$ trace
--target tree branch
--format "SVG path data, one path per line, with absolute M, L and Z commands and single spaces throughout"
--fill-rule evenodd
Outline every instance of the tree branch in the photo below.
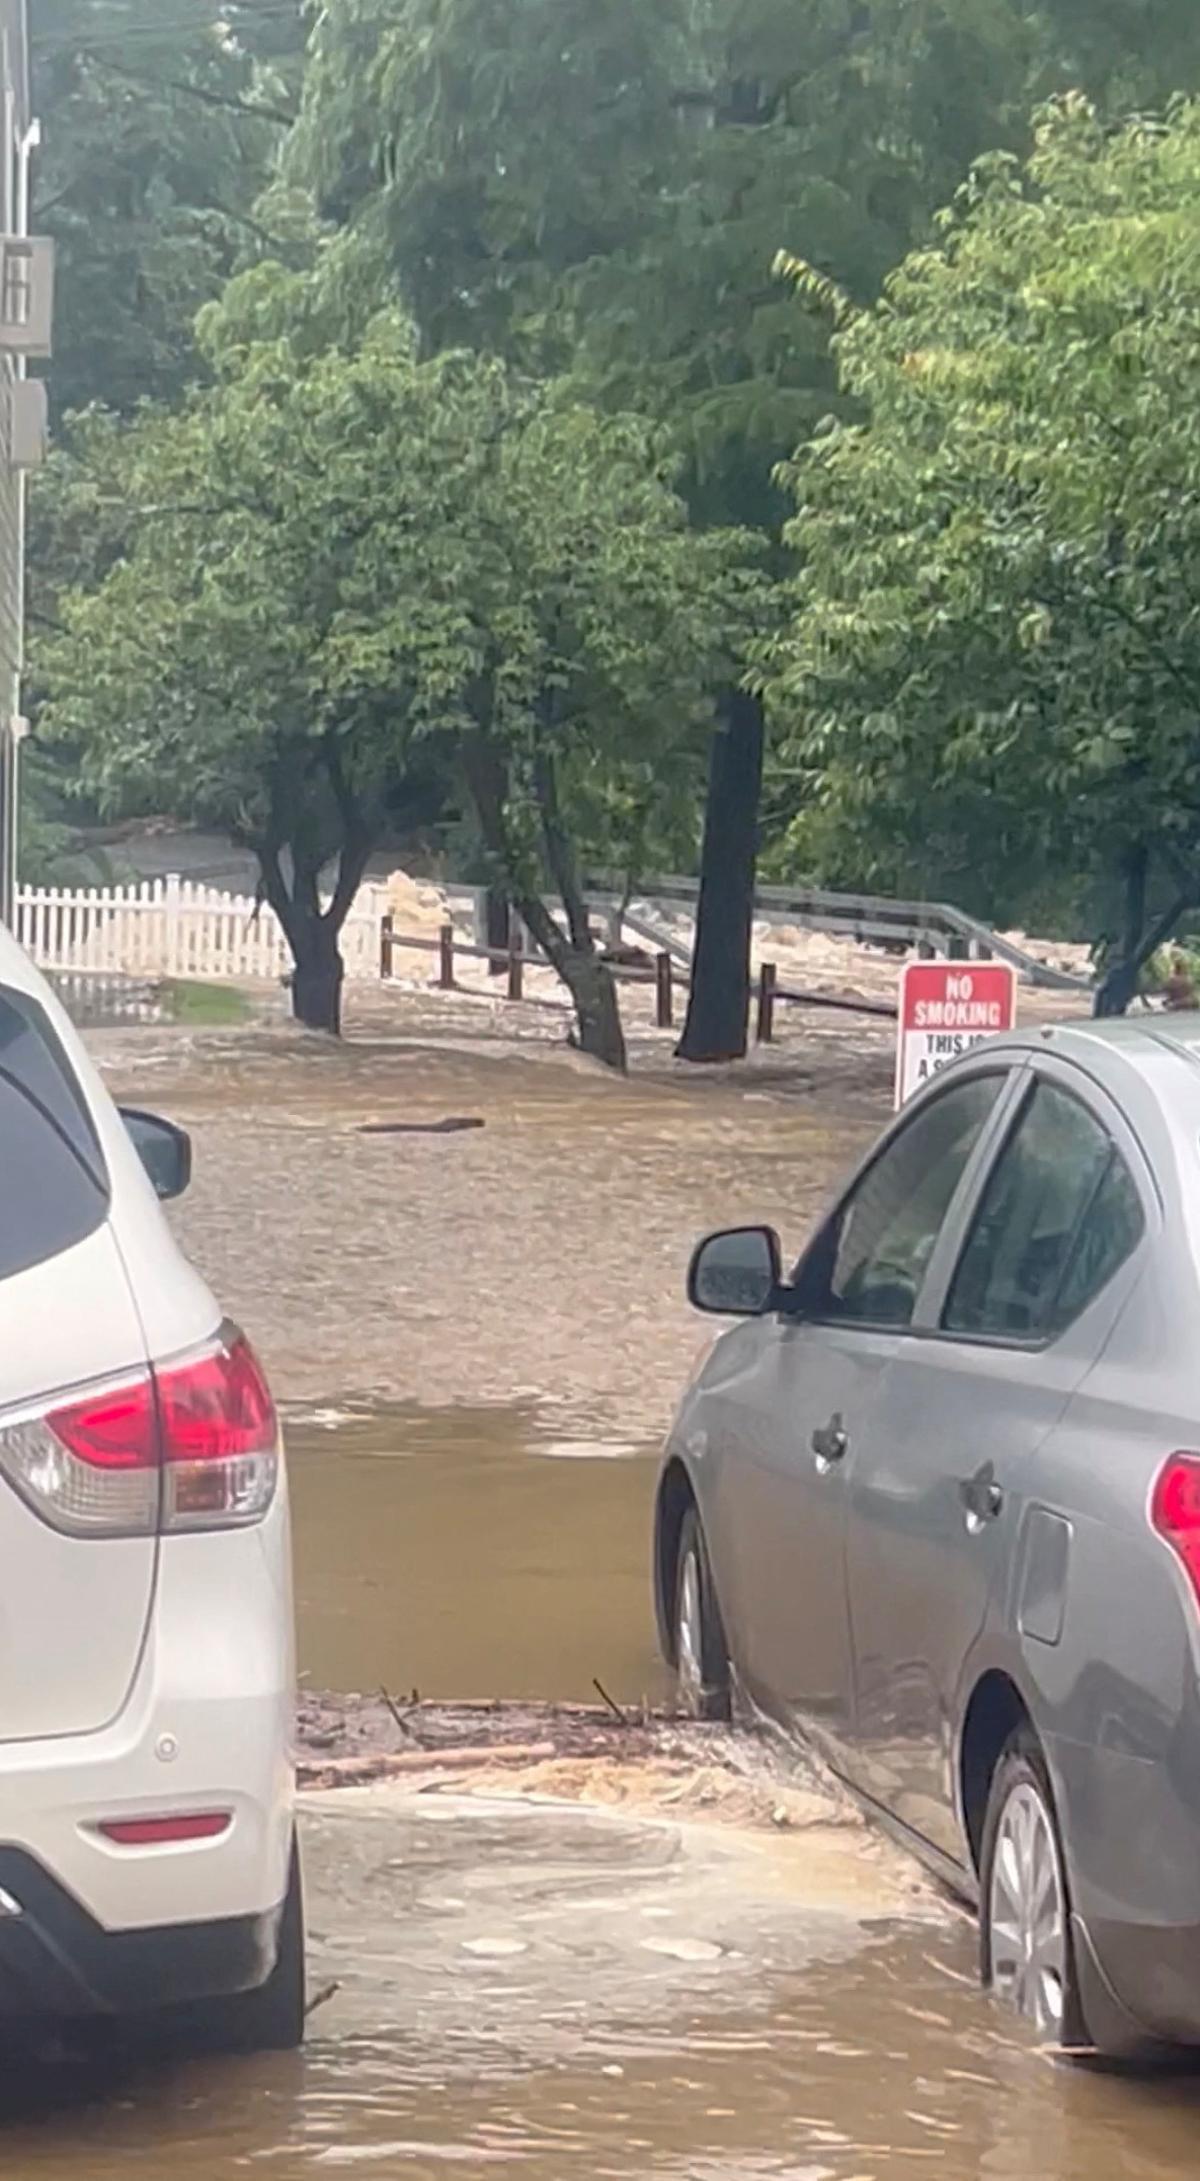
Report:
M 1100 598 L 1098 602 L 1102 611 L 1107 610 L 1131 630 L 1149 657 L 1157 659 L 1194 709 L 1200 704 L 1200 685 L 1193 684 L 1161 639 L 1147 631 L 1134 613 L 1118 600 Z
M 48 198 L 35 199 L 33 209 L 33 224 L 36 231 L 49 213 L 68 200 L 74 191 L 79 177 L 73 175 L 68 183 Z
M 1096 990 L 1093 1013 L 1102 1020 L 1123 1013 L 1136 995 L 1143 968 L 1172 936 L 1182 916 L 1200 901 L 1200 884 L 1193 881 L 1173 898 L 1169 904 L 1142 933 L 1133 951 L 1112 964 Z
M 143 88 L 191 97 L 212 108 L 234 112 L 245 118 L 264 121 L 288 129 L 293 127 L 298 117 L 296 113 L 271 105 L 260 105 L 239 99 L 231 94 L 216 92 L 207 87 L 142 72 L 115 61 L 93 47 L 85 47 L 83 51 L 89 60 L 106 72 Z
M 1158 852 L 1174 878 L 1179 891 L 1193 898 L 1200 898 L 1200 875 L 1189 864 L 1185 856 L 1173 843 L 1164 841 L 1155 843 Z M 1192 855 L 1196 853 L 1196 843 L 1192 842 Z
M 571 951 L 558 924 L 537 894 L 522 881 L 520 859 L 514 850 L 504 806 L 507 783 L 505 764 L 483 728 L 477 726 L 464 737 L 460 752 L 464 776 L 478 818 L 485 849 L 504 878 L 506 894 L 534 939 L 561 976 Z
M 259 863 L 261 878 L 261 892 L 278 919 L 294 953 L 293 935 L 294 929 L 293 903 L 284 880 L 280 859 L 281 842 L 276 833 L 273 820 L 264 834 L 252 838 L 250 843 Z
M 1191 707 L 1200 709 L 1200 684 L 1194 684 L 1166 646 L 1161 638 L 1145 627 L 1136 614 L 1115 595 L 1107 595 L 1087 584 L 1085 593 L 1100 612 L 1113 616 L 1132 632 L 1149 658 L 1157 660 L 1187 699 Z M 1048 604 L 1069 604 L 1069 594 L 1063 586 L 1048 585 L 1051 595 Z
M 248 213 L 225 204 L 214 198 L 210 198 L 206 207 L 199 207 L 216 213 L 255 236 L 264 246 L 277 253 L 282 253 L 294 246 L 285 238 L 274 235 L 257 220 Z
M 373 833 L 359 799 L 346 775 L 340 743 L 336 733 L 328 733 L 324 740 L 324 753 L 329 777 L 343 832 L 338 861 L 338 874 L 331 901 L 323 917 L 336 933 L 340 931 L 360 886 L 373 845 Z
M 589 914 L 580 883 L 573 845 L 562 817 L 554 754 L 542 744 L 535 750 L 532 772 L 548 863 L 566 913 L 572 943 L 577 952 L 588 954 L 594 953 Z
M 1139 970 L 1153 957 L 1172 935 L 1181 917 L 1197 904 L 1198 888 L 1194 883 L 1186 892 L 1180 893 L 1149 927 L 1143 935 L 1137 950 L 1136 965 Z

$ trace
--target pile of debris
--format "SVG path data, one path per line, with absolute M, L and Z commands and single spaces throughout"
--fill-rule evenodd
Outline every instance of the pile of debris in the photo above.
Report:
M 858 1812 L 811 1759 L 764 1736 L 678 1718 L 668 1713 L 603 1706 L 491 1702 L 436 1704 L 415 1697 L 399 1703 L 383 1690 L 377 1696 L 304 1694 L 299 1713 L 301 1787 L 318 1792 L 396 1780 L 416 1793 L 470 1792 L 602 1804 L 779 1831 L 859 1825 Z

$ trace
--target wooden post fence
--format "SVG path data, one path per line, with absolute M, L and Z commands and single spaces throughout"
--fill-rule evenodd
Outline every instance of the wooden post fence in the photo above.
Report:
M 454 989 L 455 981 L 454 962 L 455 952 L 455 931 L 452 924 L 446 923 L 439 930 L 439 985 L 442 990 L 449 991 Z
M 757 1043 L 770 1043 L 774 1034 L 774 1020 L 778 977 L 777 966 L 773 963 L 764 962 L 761 968 L 758 997 L 757 1030 Z
M 380 962 L 381 978 L 385 981 L 390 981 L 394 974 L 395 930 L 393 914 L 386 911 L 381 921 Z
M 673 965 L 671 955 L 666 951 L 656 954 L 656 1020 L 658 1029 L 673 1029 Z
M 508 997 L 510 1001 L 520 1001 L 523 995 L 523 957 L 521 948 L 519 926 L 514 918 L 510 932 L 508 963 Z

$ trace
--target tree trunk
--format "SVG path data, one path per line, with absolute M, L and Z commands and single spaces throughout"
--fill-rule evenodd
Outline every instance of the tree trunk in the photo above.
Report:
M 723 720 L 713 738 L 690 998 L 678 1056 L 693 1063 L 712 1063 L 743 1058 L 747 1051 L 751 980 L 751 950 L 765 734 L 761 700 L 736 689 L 726 696 Z
M 507 953 L 510 941 L 511 911 L 507 895 L 496 887 L 489 887 L 485 899 L 486 946 L 500 955 Z M 487 966 L 489 974 L 497 977 L 504 974 L 505 965 L 503 960 L 490 960 Z
M 288 828 L 274 799 L 270 822 L 262 834 L 250 836 L 261 872 L 260 898 L 267 900 L 284 931 L 294 962 L 291 984 L 293 1017 L 303 1025 L 340 1038 L 344 968 L 340 946 L 340 934 L 363 879 L 375 834 L 345 773 L 343 748 L 333 732 L 324 737 L 323 752 L 330 786 L 341 823 L 341 842 L 337 852 L 337 875 L 329 905 L 323 909 L 319 882 L 324 859 L 320 840 L 309 829 L 303 839 Z M 290 850 L 290 884 L 286 881 L 280 855 Z
M 530 905 L 517 902 L 532 933 L 568 987 L 575 1007 L 579 1049 L 619 1072 L 627 1071 L 627 1051 L 621 1022 L 616 981 L 609 966 L 599 957 L 593 938 L 589 908 L 581 884 L 575 848 L 562 815 L 553 747 L 547 742 L 536 751 L 533 773 L 547 861 L 559 889 L 568 925 L 568 938 L 564 941 L 557 924 L 541 902 L 536 905 L 545 926 L 539 931 L 537 914 L 530 921 Z
M 1125 860 L 1123 873 L 1124 901 L 1122 953 L 1126 961 L 1133 961 L 1147 927 L 1147 904 L 1149 877 L 1149 852 L 1143 844 L 1131 849 Z
M 337 933 L 326 917 L 295 919 L 290 941 L 295 961 L 291 987 L 293 1018 L 306 1027 L 340 1037 L 344 972 Z
M 627 1052 L 620 1015 L 616 983 L 609 967 L 595 955 L 582 955 L 569 948 L 555 966 L 570 992 L 575 1009 L 579 1049 L 619 1073 L 627 1070 Z
M 1121 958 L 1110 967 L 1096 990 L 1093 1005 L 1093 1014 L 1095 1019 L 1110 1019 L 1124 1015 L 1137 995 L 1143 963 L 1137 959 Z
M 615 978 L 594 949 L 587 906 L 578 883 L 572 850 L 561 825 L 553 761 L 544 751 L 538 764 L 536 787 L 548 856 L 562 895 L 571 933 L 566 936 L 539 894 L 533 893 L 512 848 L 505 819 L 506 776 L 502 759 L 482 729 L 464 741 L 462 756 L 465 779 L 479 819 L 484 846 L 509 880 L 509 901 L 569 992 L 575 1009 L 578 1049 L 621 1073 L 628 1067 Z
M 1179 893 L 1149 926 L 1145 924 L 1147 859 L 1134 856 L 1126 868 L 1126 914 L 1121 956 L 1108 968 L 1095 993 L 1092 1013 L 1097 1020 L 1123 1016 L 1137 995 L 1143 968 L 1174 934 L 1184 913 L 1195 906 L 1195 890 Z
M 627 1051 L 621 1022 L 616 981 L 608 964 L 596 953 L 589 939 L 587 949 L 571 943 L 540 897 L 519 890 L 513 903 L 533 938 L 570 992 L 576 1015 L 577 1048 L 619 1072 L 627 1071 Z
M 1119 953 L 1110 960 L 1095 994 L 1093 1011 L 1096 1018 L 1103 1019 L 1123 1015 L 1136 995 L 1142 968 L 1141 944 L 1146 928 L 1146 909 L 1149 859 L 1145 847 L 1136 847 L 1129 852 L 1123 867 L 1124 899 Z

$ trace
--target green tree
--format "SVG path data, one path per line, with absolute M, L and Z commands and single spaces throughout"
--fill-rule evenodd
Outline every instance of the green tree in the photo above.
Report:
M 738 539 L 714 538 L 698 553 L 651 430 L 642 420 L 602 417 L 555 393 L 516 384 L 498 362 L 451 354 L 421 363 L 406 321 L 385 312 L 349 347 L 315 344 L 311 282 L 267 265 L 244 277 L 200 324 L 212 382 L 174 415 L 151 412 L 125 431 L 93 419 L 86 486 L 75 468 L 58 511 L 60 534 L 78 537 L 89 507 L 117 524 L 82 581 L 59 597 L 39 664 L 47 700 L 39 725 L 78 752 L 81 780 L 107 813 L 159 811 L 164 799 L 251 847 L 295 958 L 294 1004 L 301 1021 L 336 1030 L 340 1015 L 339 929 L 397 797 L 466 781 L 498 877 L 573 994 L 583 1047 L 618 1065 L 623 1057 L 611 978 L 596 954 L 577 877 L 576 797 L 613 855 L 627 849 L 638 811 L 654 801 L 653 757 L 695 729 L 711 655 L 750 610 L 756 584 Z M 563 898 L 565 932 L 546 907 L 548 887 Z
M 34 743 L 26 743 L 21 750 L 18 861 L 23 883 L 36 887 L 51 886 L 70 887 L 114 884 L 122 874 L 104 844 L 81 837 L 76 811 L 63 793 L 59 769 L 48 761 L 47 753 Z
M 770 272 L 780 247 L 796 251 L 865 307 L 981 151 L 1025 147 L 1032 99 L 1078 81 L 1115 103 L 1157 97 L 1200 76 L 1200 15 L 1183 0 L 725 0 L 523 0 L 329 0 L 318 18 L 291 160 L 329 219 L 350 227 L 377 283 L 399 282 L 429 348 L 462 343 L 503 353 L 527 370 L 571 371 L 591 399 L 662 419 L 684 459 L 682 485 L 696 526 L 753 522 L 774 542 L 784 508 L 771 483 L 774 468 L 839 400 L 825 320 L 796 312 Z M 763 739 L 761 710 L 728 688 L 712 748 L 696 969 L 683 1053 L 694 1059 L 744 1051 Z
M 768 689 L 796 762 L 818 785 L 827 853 L 854 854 L 865 869 L 971 866 L 980 885 L 1011 905 L 1070 878 L 1081 895 L 1121 892 L 1121 913 L 1099 1002 L 1102 1012 L 1127 1005 L 1142 965 L 1200 898 L 1200 452 L 1193 384 L 1200 327 L 1200 105 L 1180 103 L 1166 122 L 1142 120 L 1111 133 L 1078 96 L 1045 112 L 1029 162 L 994 159 L 977 168 L 932 248 L 908 259 L 867 314 L 834 303 L 842 387 L 867 421 L 834 423 L 803 452 L 789 473 L 797 510 L 790 535 L 801 562 L 791 627 L 767 664 Z
M 80 785 L 106 815 L 159 813 L 165 802 L 254 850 L 264 897 L 279 916 L 294 958 L 293 1003 L 298 1019 L 316 1028 L 339 1028 L 343 974 L 338 937 L 375 844 L 402 796 L 427 792 L 427 777 L 410 748 L 456 620 L 454 606 L 440 598 L 429 549 L 449 367 L 417 368 L 407 327 L 381 319 L 356 351 L 299 355 L 286 339 L 238 346 L 223 310 L 214 308 L 200 334 L 214 383 L 173 414 L 151 412 L 124 432 L 100 427 L 90 439 L 92 495 L 104 509 L 121 504 L 126 530 L 93 579 L 63 593 L 39 654 L 40 734 L 66 742 L 77 758 Z M 267 266 L 246 279 L 259 288 L 286 285 L 288 277 Z
M 43 126 L 43 146 L 37 157 L 33 221 L 56 240 L 59 261 L 56 345 L 50 385 L 60 415 L 97 401 L 126 414 L 144 400 L 176 398 L 201 366 L 192 335 L 197 311 L 220 292 L 231 272 L 260 254 L 267 240 L 257 208 L 294 110 L 303 37 L 302 0 L 244 0 L 228 7 L 211 0 L 40 0 L 33 23 L 35 109 Z
M 625 1065 L 614 982 L 595 945 L 582 876 L 581 840 L 603 862 L 635 870 L 651 827 L 669 817 L 678 769 L 710 713 L 714 676 L 728 674 L 766 609 L 753 540 L 738 532 L 693 533 L 672 482 L 673 465 L 644 419 L 600 414 L 553 390 L 542 400 L 509 391 L 510 425 L 489 443 L 481 437 L 476 470 L 458 508 L 446 489 L 442 505 L 461 532 L 472 663 L 450 722 L 486 849 L 512 903 L 572 993 L 581 1048 L 613 1066 Z M 543 894 L 547 884 L 562 902 L 565 930 L 557 923 Z
M 1065 86 L 1078 88 L 1111 117 L 1160 108 L 1172 94 L 1200 89 L 1200 19 L 1188 0 L 1043 0 L 1039 25 L 1046 58 L 1035 82 L 1042 91 L 1061 92 Z
M 1030 94 L 1083 68 L 1106 79 L 1114 59 L 1142 50 L 1144 8 L 1125 0 L 1126 40 L 1089 31 L 1074 0 L 795 0 L 665 0 L 650 10 L 619 0 L 498 0 L 330 0 L 317 20 L 290 162 L 333 222 L 355 226 L 380 279 L 397 278 L 429 348 L 468 345 L 505 353 L 527 368 L 574 371 L 621 410 L 649 409 L 668 422 L 686 458 L 685 485 L 699 519 L 775 521 L 770 468 L 806 435 L 835 388 L 823 326 L 799 324 L 770 272 L 779 248 L 796 249 L 865 304 L 981 151 L 1025 143 Z M 1182 31 L 1162 57 L 1167 71 L 1184 66 Z M 1187 43 L 1200 73 L 1200 31 Z

